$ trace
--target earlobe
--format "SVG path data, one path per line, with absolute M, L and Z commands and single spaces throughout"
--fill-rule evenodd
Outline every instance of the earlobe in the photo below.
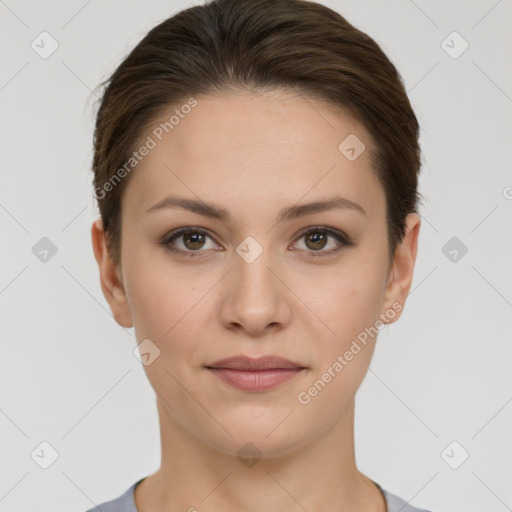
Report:
M 106 241 L 102 219 L 100 218 L 93 222 L 91 229 L 91 235 L 94 255 L 98 265 L 100 274 L 100 282 L 103 293 L 109 305 L 115 319 L 121 326 L 128 328 L 133 326 L 126 294 L 119 270 L 111 258 Z
M 384 306 L 381 313 L 385 316 L 387 311 L 397 303 L 401 305 L 400 314 L 394 315 L 392 322 L 396 321 L 400 316 L 406 301 L 412 283 L 417 251 L 419 233 L 421 222 L 420 217 L 414 213 L 410 213 L 407 218 L 407 227 L 405 236 L 402 242 L 396 249 L 391 269 L 389 273 L 390 277 L 385 291 Z

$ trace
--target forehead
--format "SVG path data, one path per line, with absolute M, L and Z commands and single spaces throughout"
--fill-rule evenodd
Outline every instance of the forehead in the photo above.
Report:
M 277 90 L 269 92 L 244 92 L 211 96 L 197 96 L 194 108 L 181 108 L 175 105 L 167 110 L 146 129 L 140 138 L 140 145 L 151 138 L 153 147 L 134 170 L 123 196 L 123 207 L 147 209 L 169 192 L 178 193 L 188 197 L 215 199 L 217 203 L 229 202 L 232 207 L 246 211 L 266 205 L 280 206 L 299 202 L 303 196 L 305 201 L 337 193 L 363 205 L 370 214 L 384 205 L 383 191 L 371 168 L 370 152 L 374 145 L 366 129 L 343 109 L 287 91 Z

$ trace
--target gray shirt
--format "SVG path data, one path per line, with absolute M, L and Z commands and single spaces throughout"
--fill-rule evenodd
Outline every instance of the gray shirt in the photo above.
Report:
M 142 478 L 129 487 L 121 496 L 113 500 L 105 502 L 85 512 L 138 512 L 135 505 L 134 494 L 135 487 L 145 478 Z M 380 489 L 385 499 L 387 506 L 387 512 L 430 512 L 424 509 L 419 509 L 410 505 L 405 501 L 399 497 L 383 489 L 375 482 L 373 483 Z

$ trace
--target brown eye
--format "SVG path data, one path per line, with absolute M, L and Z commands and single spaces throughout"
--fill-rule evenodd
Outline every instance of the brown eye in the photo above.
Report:
M 343 248 L 355 245 L 347 236 L 326 227 L 316 227 L 305 232 L 299 237 L 299 241 L 304 240 L 303 246 L 298 248 L 312 256 L 327 256 L 337 252 Z
M 305 235 L 306 245 L 309 249 L 318 250 L 322 249 L 327 245 L 328 236 L 325 232 L 311 232 Z
M 206 249 L 215 249 L 218 247 L 210 235 L 199 229 L 191 227 L 186 227 L 173 232 L 164 237 L 161 243 L 169 250 L 187 256 L 198 256 L 202 253 L 207 253 Z M 210 240 L 210 245 L 208 245 L 208 240 Z
M 199 249 L 204 245 L 205 241 L 205 234 L 197 232 L 187 233 L 181 235 L 183 238 L 183 243 L 185 247 L 191 250 L 195 250 Z

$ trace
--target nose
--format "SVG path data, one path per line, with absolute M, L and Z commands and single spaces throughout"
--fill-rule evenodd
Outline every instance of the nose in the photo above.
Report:
M 254 261 L 246 260 L 237 253 L 233 254 L 233 266 L 225 280 L 222 295 L 220 311 L 220 319 L 226 328 L 243 330 L 253 336 L 261 336 L 273 330 L 280 330 L 289 323 L 291 316 L 291 298 L 293 297 L 286 285 L 286 280 L 282 269 L 272 261 L 270 250 L 266 248 Z

